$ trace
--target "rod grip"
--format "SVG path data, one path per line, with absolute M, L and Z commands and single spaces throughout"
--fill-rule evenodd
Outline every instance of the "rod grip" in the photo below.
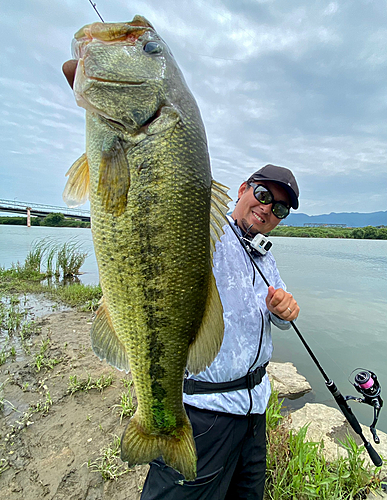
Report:
M 374 465 L 378 467 L 381 466 L 382 466 L 383 462 L 381 458 L 372 446 L 370 442 L 366 442 L 368 443 L 364 443 L 364 445 Z

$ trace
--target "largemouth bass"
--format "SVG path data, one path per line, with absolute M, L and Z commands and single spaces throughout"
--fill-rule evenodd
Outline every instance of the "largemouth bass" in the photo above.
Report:
M 212 180 L 205 132 L 197 105 L 168 47 L 145 18 L 136 15 L 131 23 L 95 23 L 84 27 L 76 33 L 72 50 L 78 61 L 74 87 L 77 103 L 86 109 L 86 151 L 69 170 L 63 198 L 69 206 L 77 206 L 90 198 L 93 239 L 103 297 L 90 333 L 95 354 L 121 370 L 131 370 L 139 406 L 124 432 L 121 443 L 121 457 L 131 465 L 145 463 L 161 455 L 167 464 L 178 470 L 190 481 L 196 477 L 196 452 L 191 427 L 182 403 L 182 385 L 186 367 L 195 374 L 209 366 L 220 349 L 223 336 L 223 311 L 212 270 L 212 253 L 221 234 L 228 201 L 227 188 Z

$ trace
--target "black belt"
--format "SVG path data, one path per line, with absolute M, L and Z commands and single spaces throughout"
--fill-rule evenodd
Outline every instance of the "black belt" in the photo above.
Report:
M 199 394 L 205 394 L 229 392 L 244 389 L 251 389 L 260 384 L 266 372 L 266 367 L 268 363 L 259 367 L 255 370 L 242 377 L 232 381 L 218 383 L 204 382 L 186 378 L 184 381 L 183 392 L 188 395 Z

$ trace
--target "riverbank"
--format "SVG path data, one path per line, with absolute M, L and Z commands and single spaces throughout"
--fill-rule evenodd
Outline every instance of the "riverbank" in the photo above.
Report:
M 44 217 L 31 217 L 30 222 L 31 226 L 61 227 L 89 228 L 91 227 L 90 221 L 80 220 L 67 217 L 60 213 L 52 213 Z M 27 217 L 19 216 L 0 216 L 0 225 L 27 226 Z
M 270 236 L 295 237 L 310 238 L 330 238 L 353 239 L 387 240 L 387 227 L 380 227 L 368 226 L 360 228 L 334 227 L 327 225 L 328 226 L 311 227 L 303 226 L 299 227 L 293 226 L 288 226 L 285 224 L 276 227 L 270 234 Z
M 119 439 L 135 408 L 135 400 L 129 376 L 99 360 L 91 350 L 89 334 L 93 313 L 76 311 L 70 308 L 41 317 L 34 317 L 34 307 L 30 312 L 34 326 L 29 333 L 25 332 L 20 341 L 14 341 L 15 353 L 6 358 L 0 367 L 0 380 L 2 412 L 0 423 L 0 484 L 2 493 L 7 500 L 18 500 L 25 497 L 31 500 L 52 499 L 75 500 L 86 499 L 139 500 L 141 488 L 147 472 L 147 466 L 140 466 L 130 469 L 119 459 Z M 311 389 L 305 378 L 298 374 L 291 363 L 269 365 L 268 371 L 274 386 L 282 396 L 292 397 L 306 392 Z M 301 420 L 297 418 L 295 422 L 298 426 Z M 320 418 L 324 414 L 320 408 Z
M 16 346 L 16 355 L 8 358 L 0 367 L 0 378 L 2 413 L 0 423 L 0 481 L 2 496 L 9 500 L 54 498 L 70 500 L 110 498 L 116 500 L 139 499 L 142 485 L 146 472 L 146 466 L 130 469 L 118 458 L 119 452 L 118 447 L 119 439 L 134 409 L 130 376 L 116 370 L 98 359 L 91 350 L 89 334 L 92 314 L 66 310 L 36 320 L 35 331 L 23 348 Z

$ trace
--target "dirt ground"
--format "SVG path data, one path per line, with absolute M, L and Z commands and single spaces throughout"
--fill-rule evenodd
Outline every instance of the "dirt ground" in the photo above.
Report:
M 71 310 L 52 314 L 40 320 L 41 333 L 31 338 L 30 354 L 16 352 L 16 356 L 7 359 L 0 367 L 0 482 L 1 498 L 9 500 L 65 499 L 70 500 L 136 500 L 140 498 L 140 493 L 147 470 L 147 465 L 130 470 L 117 456 L 110 457 L 104 469 L 116 476 L 126 471 L 116 479 L 104 479 L 101 472 L 95 470 L 102 462 L 102 456 L 110 455 L 105 450 L 112 447 L 114 440 L 121 436 L 130 417 L 123 418 L 120 424 L 120 405 L 121 393 L 128 392 L 121 379 L 130 377 L 102 362 L 92 352 L 89 335 L 92 315 Z M 70 377 L 76 376 L 76 381 L 97 380 L 102 376 L 114 376 L 113 384 L 103 390 L 91 389 L 69 393 Z M 44 355 L 46 360 L 61 360 L 51 369 L 42 368 L 37 372 L 36 360 L 44 343 L 49 346 Z

